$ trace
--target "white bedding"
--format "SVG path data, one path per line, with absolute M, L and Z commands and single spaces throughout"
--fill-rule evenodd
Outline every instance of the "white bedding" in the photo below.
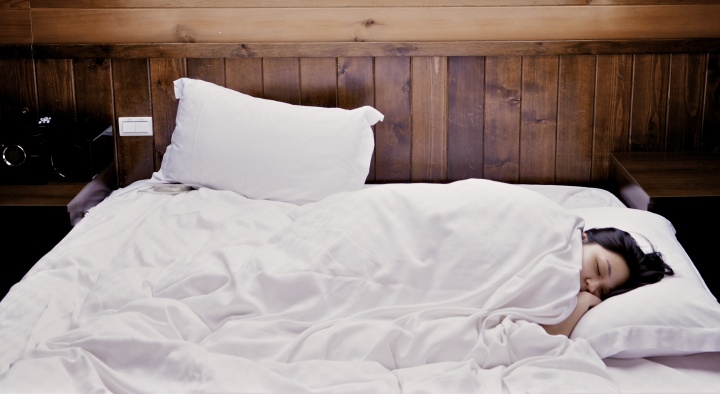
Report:
M 560 322 L 572 309 L 578 288 L 582 219 L 549 199 L 570 207 L 623 206 L 611 194 L 596 189 L 519 187 L 473 179 L 448 185 L 385 185 L 337 195 L 299 207 L 288 203 L 250 200 L 232 192 L 204 189 L 176 195 L 153 194 L 144 181 L 119 191 L 92 210 L 55 249 L 45 256 L 0 304 L 0 392 L 532 392 L 652 392 L 652 380 L 639 383 L 631 369 L 644 376 L 668 369 L 660 388 L 681 387 L 694 392 L 712 392 L 720 373 L 693 368 L 686 374 L 676 362 L 703 359 L 706 366 L 718 361 L 717 354 L 655 359 L 601 360 L 586 341 L 547 335 L 537 323 Z

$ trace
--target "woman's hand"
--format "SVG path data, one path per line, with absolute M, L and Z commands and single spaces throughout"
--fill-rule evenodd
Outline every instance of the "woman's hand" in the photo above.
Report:
M 543 327 L 550 335 L 564 335 L 569 337 L 575 327 L 581 318 L 588 310 L 602 302 L 600 298 L 591 293 L 584 291 L 580 291 L 577 296 L 577 303 L 575 308 L 567 319 L 555 325 L 543 325 Z
M 585 291 L 578 292 L 578 303 L 581 307 L 585 308 L 585 312 L 602 302 L 600 298 L 593 294 L 589 292 Z

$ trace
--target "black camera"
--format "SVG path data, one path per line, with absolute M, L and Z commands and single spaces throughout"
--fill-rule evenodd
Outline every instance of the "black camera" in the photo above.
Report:
M 38 184 L 45 183 L 49 180 L 51 172 L 47 130 L 49 124 L 35 127 L 21 118 L 4 120 L 0 126 L 0 153 L 1 157 L 0 166 L 0 183 L 25 184 Z M 51 122 L 47 118 L 42 122 Z
M 12 118 L 4 118 L 0 123 L 0 184 L 41 184 L 50 181 L 88 181 L 110 164 L 114 155 L 112 126 L 104 125 L 80 124 L 74 121 L 70 122 L 59 120 L 54 117 L 46 116 L 30 121 L 23 116 Z

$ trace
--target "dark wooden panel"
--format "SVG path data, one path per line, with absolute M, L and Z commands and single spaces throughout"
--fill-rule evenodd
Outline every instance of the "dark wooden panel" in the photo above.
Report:
M 75 108 L 74 91 L 72 69 L 72 60 L 62 59 L 41 59 L 36 61 L 36 72 L 38 95 L 38 110 L 40 116 L 50 116 L 64 119 L 67 121 L 72 120 L 75 116 Z
M 183 59 L 150 59 L 150 71 L 151 85 L 153 126 L 154 132 L 153 136 L 154 142 L 154 170 L 159 170 L 162 163 L 162 158 L 171 141 L 172 133 L 175 127 L 175 121 L 178 105 L 178 101 L 175 96 L 173 82 L 179 78 L 185 77 L 188 72 L 186 69 L 187 65 Z
M 633 91 L 630 140 L 632 151 L 664 151 L 666 147 L 666 121 L 670 55 L 636 55 L 634 63 Z
M 142 59 L 117 59 L 112 62 L 113 85 L 115 100 L 115 117 L 140 116 L 152 116 L 152 109 L 150 94 L 148 64 L 148 60 Z M 141 179 L 148 179 L 154 170 L 154 149 L 153 138 L 144 136 L 132 137 L 120 137 L 116 133 L 116 149 L 118 157 L 118 182 L 121 187 Z
M 301 94 L 301 105 L 325 107 L 337 107 L 338 103 L 337 97 L 338 91 L 337 73 L 338 69 L 336 58 L 302 58 L 300 62 Z
M 668 97 L 667 130 L 667 150 L 672 151 L 684 150 L 689 151 L 701 150 L 702 144 L 702 122 L 703 104 L 707 63 L 707 55 L 687 54 L 671 55 L 670 90 Z
M 702 146 L 702 150 L 711 151 L 720 151 L 720 53 L 709 54 L 705 100 L 705 106 L 703 126 Z
M 412 113 L 412 180 L 426 182 L 442 182 L 447 180 L 447 57 L 414 57 L 412 61 L 412 89 L 411 93 Z
M 555 181 L 562 184 L 588 184 L 591 179 L 593 134 L 596 63 L 596 56 L 561 56 L 560 61 L 560 73 L 558 99 L 558 118 Z
M 448 181 L 483 177 L 483 143 L 484 121 L 485 69 L 485 59 L 481 57 L 450 57 L 448 63 Z
M 111 62 L 109 59 L 83 59 L 74 61 L 74 76 L 76 96 L 77 117 L 78 121 L 93 125 L 109 126 L 113 124 L 114 115 L 112 85 Z
M 213 83 L 220 86 L 225 86 L 225 63 L 224 59 L 208 58 L 187 58 L 187 73 L 188 77 L 202 80 Z
M 263 67 L 264 97 L 270 99 L 280 101 L 292 104 L 300 104 L 301 96 L 299 68 L 299 59 L 295 58 L 265 58 L 263 61 Z
M 554 183 L 556 146 L 557 134 L 558 76 L 559 58 L 554 56 L 523 57 L 523 83 L 522 87 L 523 95 L 521 122 L 520 158 L 519 179 L 521 183 Z
M 338 58 L 337 63 L 338 104 L 341 108 L 350 109 L 356 108 L 367 105 L 374 106 L 375 102 L 375 84 L 373 79 L 374 71 L 373 59 L 369 57 L 361 57 L 359 58 Z
M 486 112 L 484 132 L 484 178 L 494 180 L 515 183 L 519 180 L 520 126 L 520 118 L 522 98 L 522 57 L 487 57 L 486 61 L 485 74 Z
M 375 60 L 376 108 L 385 115 L 384 120 L 375 126 L 376 136 L 375 160 L 376 166 L 376 182 L 408 182 L 411 178 L 411 148 L 412 140 L 411 125 L 412 119 L 411 115 L 410 72 L 410 58 L 396 57 L 382 57 Z
M 230 58 L 225 60 L 226 69 L 225 74 L 226 82 L 226 86 L 231 89 L 256 97 L 263 97 L 262 59 L 258 58 L 240 58 L 236 59 Z
M 609 154 L 613 152 L 624 152 L 629 150 L 629 134 L 632 80 L 632 55 L 603 55 L 597 57 L 596 81 L 595 116 L 592 173 L 592 182 L 601 183 L 607 180 L 609 176 Z
M 362 57 L 358 58 L 341 58 L 337 59 L 337 68 L 334 75 L 337 75 L 337 93 L 338 97 L 337 105 L 342 108 L 349 109 L 361 107 L 366 105 L 371 106 L 375 106 L 375 87 L 373 79 L 374 70 L 373 59 L 368 57 Z M 376 153 L 373 151 L 367 181 L 373 183 L 375 179 Z
M 638 55 L 633 81 L 633 55 L 598 55 L 596 71 L 593 56 L 531 56 L 521 57 L 388 57 L 230 58 L 189 58 L 187 67 L 183 58 L 113 59 L 113 83 L 107 81 L 110 60 L 74 59 L 0 60 L 0 105 L 6 106 L 39 102 L 41 110 L 87 118 L 111 114 L 112 108 L 100 109 L 114 98 L 117 116 L 154 116 L 154 136 L 149 144 L 141 137 L 118 137 L 119 172 L 122 184 L 148 177 L 159 167 L 173 130 L 177 103 L 172 90 L 172 81 L 186 75 L 207 80 L 258 96 L 299 104 L 352 108 L 371 104 L 386 115 L 385 121 L 376 125 L 376 148 L 368 182 L 447 181 L 475 176 L 511 182 L 572 183 L 602 183 L 608 179 L 608 153 L 634 150 L 720 149 L 719 60 L 717 54 Z M 39 97 L 34 97 L 37 76 Z M 150 153 L 150 166 L 143 162 Z
M 0 120 L 5 116 L 19 116 L 27 109 L 26 115 L 32 118 L 37 117 L 37 104 L 34 73 L 34 61 L 25 59 L 18 59 L 16 60 L 0 60 Z

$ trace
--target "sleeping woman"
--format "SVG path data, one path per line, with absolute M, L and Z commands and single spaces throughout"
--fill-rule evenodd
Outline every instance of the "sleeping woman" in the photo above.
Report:
M 609 297 L 626 292 L 641 286 L 658 282 L 666 275 L 674 275 L 673 270 L 664 262 L 660 252 L 644 253 L 629 233 L 615 228 L 596 228 L 583 231 L 582 267 L 580 273 L 580 291 L 577 296 L 577 303 L 574 310 L 567 319 L 555 325 L 544 325 L 546 332 L 555 335 L 560 334 L 569 336 L 581 317 L 590 309 Z

